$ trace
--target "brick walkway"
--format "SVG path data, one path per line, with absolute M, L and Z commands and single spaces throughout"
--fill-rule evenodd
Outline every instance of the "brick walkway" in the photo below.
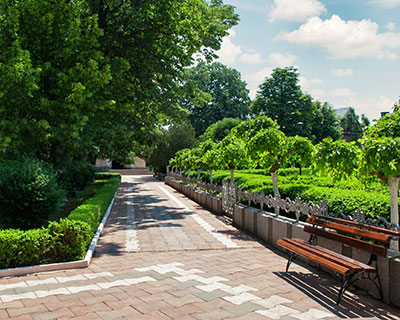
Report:
M 322 272 L 316 273 L 314 269 L 294 264 L 288 276 L 283 273 L 287 258 L 273 249 L 264 246 L 245 234 L 228 225 L 169 187 L 149 176 L 133 176 L 125 175 L 108 221 L 98 245 L 95 256 L 89 268 L 50 272 L 0 279 L 0 319 L 183 319 L 336 319 L 351 318 L 382 319 L 400 319 L 400 310 L 360 293 L 346 293 L 339 308 L 335 304 L 339 282 Z

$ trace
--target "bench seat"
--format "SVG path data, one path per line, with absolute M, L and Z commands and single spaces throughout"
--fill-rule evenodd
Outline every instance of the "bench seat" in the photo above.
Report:
M 277 241 L 277 244 L 295 254 L 299 254 L 316 263 L 331 269 L 340 274 L 345 276 L 352 272 L 366 272 L 364 273 L 376 272 L 376 268 L 327 249 L 316 245 L 313 245 L 301 239 L 293 239 L 285 238 Z
M 337 304 L 339 304 L 342 296 L 347 289 L 356 281 L 363 279 L 371 280 L 377 288 L 382 298 L 382 288 L 379 276 L 377 261 L 378 256 L 386 257 L 390 241 L 395 238 L 400 238 L 400 232 L 395 231 L 356 222 L 328 216 L 314 215 L 305 220 L 309 224 L 304 225 L 304 231 L 310 234 L 310 240 L 306 241 L 298 239 L 283 238 L 278 240 L 277 244 L 288 251 L 289 256 L 286 268 L 287 273 L 290 265 L 297 256 L 302 256 L 309 260 L 314 262 L 319 266 L 323 266 L 333 271 L 342 276 L 342 282 L 338 297 Z M 338 242 L 350 247 L 362 250 L 370 254 L 370 258 L 367 264 L 356 260 L 314 244 L 318 237 L 321 237 Z

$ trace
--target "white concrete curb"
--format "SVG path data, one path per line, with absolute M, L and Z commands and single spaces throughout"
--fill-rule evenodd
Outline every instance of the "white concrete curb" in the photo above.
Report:
M 27 274 L 48 271 L 53 271 L 67 269 L 80 268 L 84 268 L 89 266 L 89 265 L 102 230 L 107 220 L 111 210 L 115 198 L 113 198 L 99 226 L 95 235 L 92 240 L 84 259 L 82 260 L 68 262 L 39 265 L 23 267 L 12 268 L 4 269 L 0 269 L 0 277 L 25 275 Z

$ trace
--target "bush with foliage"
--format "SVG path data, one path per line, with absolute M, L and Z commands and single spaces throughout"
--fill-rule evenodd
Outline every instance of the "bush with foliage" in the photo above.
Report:
M 15 229 L 0 230 L 0 268 L 8 268 L 26 266 L 48 263 L 72 261 L 82 259 L 91 240 L 95 233 L 100 222 L 116 192 L 119 186 L 121 178 L 119 174 L 100 174 L 101 179 L 110 178 L 102 188 L 98 191 L 94 197 L 88 200 L 81 206 L 76 209 L 69 215 L 67 219 L 62 219 L 58 222 L 51 222 L 47 228 L 32 229 L 27 231 Z
M 59 172 L 59 182 L 64 188 L 67 192 L 68 197 L 72 196 L 78 191 L 83 189 L 88 184 L 94 180 L 95 174 L 91 164 L 87 162 L 76 161 L 72 161 L 63 165 Z
M 39 161 L 30 159 L 23 159 L 21 160 L 9 160 L 0 162 L 0 229 L 14 228 L 27 229 L 39 227 L 46 223 L 49 214 L 60 207 L 63 203 L 65 192 L 59 185 L 56 171 L 49 165 Z
M 88 226 L 84 223 L 63 219 L 58 222 L 51 222 L 48 228 L 33 229 L 26 231 L 22 231 L 18 229 L 9 229 L 0 231 L 0 268 L 9 268 L 75 260 L 83 257 L 87 246 L 91 239 Z
M 71 212 L 71 213 L 68 217 L 69 220 L 75 221 L 79 221 L 84 222 L 89 225 L 91 231 L 94 235 L 102 218 L 114 196 L 120 184 L 121 178 L 120 174 L 114 174 L 116 175 L 111 175 L 109 179 L 101 189 L 97 192 L 95 196 L 91 198 L 86 201 L 80 206 Z M 106 175 L 98 174 L 101 176 L 108 176 Z
M 352 215 L 358 207 L 370 218 L 385 217 L 388 221 L 390 218 L 390 200 L 388 187 L 378 183 L 373 183 L 366 186 L 354 177 L 339 181 L 335 181 L 329 177 L 321 177 L 314 175 L 311 169 L 307 169 L 303 170 L 303 175 L 298 175 L 298 168 L 287 168 L 278 170 L 280 194 L 282 198 L 288 197 L 294 200 L 299 195 L 304 202 L 312 201 L 318 205 L 322 199 L 326 200 L 330 212 L 336 213 L 340 211 L 348 215 Z M 272 179 L 267 170 L 263 169 L 256 169 L 254 170 L 237 170 L 235 174 L 235 181 L 242 190 L 251 190 L 256 193 L 263 191 L 267 195 L 273 193 Z M 227 170 L 216 170 L 213 175 L 214 183 L 219 184 L 223 181 L 230 181 L 230 172 Z M 205 182 L 209 182 L 209 172 L 201 172 L 201 180 Z M 197 173 L 194 170 L 190 175 L 192 178 L 196 178 Z

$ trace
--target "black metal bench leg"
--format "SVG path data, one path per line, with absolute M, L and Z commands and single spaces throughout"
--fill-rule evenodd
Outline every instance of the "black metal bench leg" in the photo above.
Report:
M 379 293 L 380 297 L 380 298 L 383 302 L 383 293 L 381 281 L 379 275 L 378 271 L 375 279 L 371 278 L 370 274 L 369 273 L 367 279 L 371 280 L 372 282 L 376 287 Z M 378 281 L 378 285 L 375 280 L 376 278 Z
M 296 254 L 293 253 L 289 253 L 289 256 L 288 261 L 286 267 L 286 273 L 288 272 L 290 264 L 293 262 L 296 257 Z
M 344 293 L 350 286 L 354 281 L 352 281 L 353 277 L 358 273 L 350 273 L 349 275 L 345 276 L 342 282 L 341 287 L 339 291 L 338 298 L 336 304 L 339 305 L 342 297 Z

